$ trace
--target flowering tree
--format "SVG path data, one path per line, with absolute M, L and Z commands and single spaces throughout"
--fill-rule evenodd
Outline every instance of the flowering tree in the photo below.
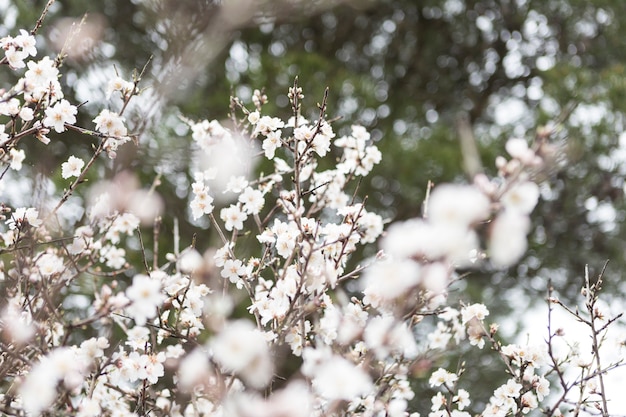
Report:
M 266 95 L 255 90 L 250 104 L 232 97 L 229 121 L 186 120 L 198 157 L 191 163 L 189 213 L 195 221 L 207 220 L 222 242 L 201 254 L 195 237 L 173 233 L 173 252 L 160 254 L 158 241 L 163 202 L 157 194 L 158 181 L 148 191 L 126 179 L 92 185 L 86 179 L 97 177 L 98 167 L 129 146 L 141 146 L 124 116 L 129 103 L 141 93 L 141 71 L 128 80 L 115 76 L 109 83 L 110 107 L 101 110 L 91 126 L 77 126 L 78 105 L 65 100 L 60 81 L 63 56 L 37 58 L 35 35 L 45 14 L 34 29 L 1 39 L 3 70 L 17 74 L 18 81 L 0 94 L 1 182 L 11 182 L 22 169 L 33 141 L 48 145 L 71 129 L 92 140 L 89 160 L 72 155 L 52 173 L 68 181 L 64 190 L 27 205 L 13 207 L 2 202 L 2 294 L 0 371 L 1 409 L 4 415 L 153 416 L 416 416 L 420 403 L 429 402 L 432 416 L 515 416 L 538 410 L 550 416 L 571 411 L 610 415 L 605 376 L 622 362 L 603 360 L 608 331 L 618 318 L 609 316 L 598 299 L 603 277 L 586 277 L 583 289 L 584 309 L 569 308 L 550 291 L 544 344 L 503 344 L 486 305 L 457 303 L 449 294 L 465 278 L 458 270 L 513 265 L 526 253 L 531 214 L 541 194 L 533 175 L 552 153 L 551 128 L 541 129 L 530 146 L 525 139 L 510 139 L 506 145 L 507 156 L 497 158 L 498 177 L 476 175 L 471 184 L 443 184 L 431 187 L 420 217 L 385 226 L 385 219 L 367 209 L 367 198 L 359 194 L 358 184 L 383 158 L 366 129 L 356 124 L 340 136 L 325 94 L 311 121 L 303 115 L 303 93 L 296 80 L 287 93 L 292 115 L 285 120 L 265 113 Z M 450 370 L 435 365 L 449 351 L 461 346 L 492 350 L 508 379 L 485 404 L 474 404 L 470 387 L 463 385 L 463 372 L 472 365 L 463 363 Z M 552 327 L 552 312 L 557 307 L 586 325 L 592 342 L 590 355 L 559 343 L 563 332 Z M 379 252 L 365 259 L 352 259 L 360 246 L 378 244 Z M 412 385 L 414 379 L 426 376 L 435 396 Z M 87 197 L 78 209 L 72 197 L 81 193 Z M 153 229 L 152 243 L 142 231 Z M 262 159 L 268 173 L 255 165 Z

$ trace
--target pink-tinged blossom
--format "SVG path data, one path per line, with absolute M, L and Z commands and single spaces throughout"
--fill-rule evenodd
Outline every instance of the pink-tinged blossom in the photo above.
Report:
M 127 312 L 131 318 L 133 318 L 138 325 L 143 326 L 148 319 L 154 318 L 157 314 L 157 310 L 161 305 L 165 299 L 164 295 L 161 291 L 161 282 L 146 275 L 141 274 L 134 276 L 132 285 L 126 289 L 126 297 L 131 301 L 131 305 L 126 308 Z
M 83 160 L 73 155 L 69 157 L 68 161 L 62 164 L 62 178 L 66 179 L 72 177 L 77 177 L 80 175 L 83 168 L 85 164 Z
M 43 121 L 44 126 L 52 128 L 58 133 L 65 131 L 65 124 L 74 124 L 76 121 L 77 108 L 69 103 L 69 101 L 63 99 L 52 107 L 47 108 L 45 111 L 46 116 Z
M 428 201 L 428 209 L 427 213 L 429 221 L 436 223 L 442 223 L 454 227 L 467 227 L 473 224 L 487 219 L 490 213 L 490 202 L 489 198 L 474 186 L 466 185 L 444 184 L 435 188 L 432 192 Z
M 104 350 L 110 347 L 109 341 L 105 337 L 94 338 L 96 337 L 83 341 L 80 345 L 80 356 L 86 360 L 90 362 L 96 359 L 104 357 Z
M 490 228 L 488 244 L 488 254 L 491 261 L 495 266 L 504 268 L 509 267 L 519 261 L 526 251 L 527 247 L 527 234 L 530 228 L 530 220 L 527 215 L 511 210 L 505 210 L 496 217 Z
M 233 372 L 241 377 L 244 382 L 257 389 L 265 387 L 272 380 L 273 368 L 269 349 L 264 335 L 259 331 L 248 320 L 238 320 L 226 324 L 222 330 L 210 343 L 214 358 L 225 370 Z
M 494 397 L 498 398 L 502 400 L 507 397 L 514 398 L 518 397 L 520 393 L 523 386 L 514 379 L 509 379 L 506 384 L 499 387 L 494 393 Z

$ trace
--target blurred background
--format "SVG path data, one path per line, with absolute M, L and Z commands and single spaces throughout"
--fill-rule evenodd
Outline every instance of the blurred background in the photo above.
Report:
M 503 153 L 507 138 L 522 137 L 532 141 L 538 129 L 556 124 L 554 161 L 540 175 L 542 199 L 534 214 L 529 253 L 517 266 L 505 271 L 492 271 L 488 265 L 473 271 L 453 290 L 453 298 L 487 304 L 495 317 L 508 317 L 502 333 L 505 338 L 530 325 L 524 313 L 536 305 L 543 307 L 549 279 L 562 299 L 574 300 L 582 285 L 585 264 L 594 275 L 608 259 L 605 301 L 624 300 L 626 284 L 619 276 L 624 269 L 626 141 L 623 112 L 626 108 L 626 2 L 607 0 L 200 0 L 110 0 L 106 1 L 66 0 L 55 3 L 38 37 L 41 55 L 59 53 L 74 25 L 84 22 L 78 36 L 73 36 L 62 71 L 70 102 L 83 104 L 78 124 L 89 128 L 99 109 L 107 106 L 106 85 L 117 73 L 129 80 L 134 69 L 148 66 L 140 87 L 147 88 L 126 113 L 130 130 L 140 133 L 139 146 L 127 145 L 93 175 L 93 179 L 112 178 L 124 171 L 131 171 L 145 188 L 161 173 L 159 192 L 166 202 L 161 244 L 170 245 L 173 216 L 179 218 L 182 237 L 198 233 L 197 246 L 202 252 L 214 241 L 207 224 L 191 222 L 188 212 L 189 165 L 193 158 L 190 136 L 178 115 L 194 119 L 227 119 L 231 94 L 248 102 L 254 89 L 264 88 L 269 100 L 265 113 L 286 118 L 290 115 L 286 92 L 296 76 L 305 93 L 304 108 L 313 112 L 329 86 L 328 116 L 342 118 L 333 125 L 340 134 L 356 122 L 369 128 L 383 154 L 383 162 L 360 187 L 360 195 L 368 195 L 368 207 L 391 221 L 419 216 L 428 182 L 467 181 L 469 176 L 461 150 L 460 133 L 471 131 L 479 154 L 473 166 L 495 176 L 494 157 Z M 47 147 L 33 140 L 28 145 L 29 174 L 14 180 L 38 190 L 40 178 L 54 173 L 58 190 L 64 188 L 57 167 L 71 154 L 87 157 L 91 149 L 83 137 L 67 135 Z M 0 0 L 0 37 L 32 28 L 46 2 L 39 0 Z M 458 358 L 482 365 L 468 370 L 464 380 L 475 381 L 476 411 L 500 382 L 490 371 L 491 358 L 460 351 L 458 356 L 436 364 L 454 369 Z M 416 406 L 426 414 L 430 406 L 429 398 L 416 398 Z M 0 89 L 12 81 L 0 78 Z

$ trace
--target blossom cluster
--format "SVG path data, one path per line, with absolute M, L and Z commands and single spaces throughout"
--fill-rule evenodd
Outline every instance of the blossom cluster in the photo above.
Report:
M 438 392 L 432 397 L 429 417 L 507 416 L 539 410 L 556 416 L 574 386 L 586 389 L 608 369 L 579 363 L 589 373 L 569 384 L 551 344 L 557 332 L 550 332 L 548 345 L 500 344 L 497 323 L 488 324 L 489 309 L 481 303 L 453 303 L 448 291 L 459 279 L 458 268 L 511 267 L 526 252 L 531 214 L 539 199 L 539 188 L 529 173 L 544 164 L 540 147 L 517 138 L 507 141 L 508 158 L 498 157 L 496 179 L 479 174 L 471 184 L 439 184 L 429 191 L 422 216 L 389 225 L 367 206 L 367 198 L 359 195 L 358 183 L 381 162 L 382 155 L 368 131 L 357 124 L 344 129 L 328 119 L 326 97 L 315 114 L 306 113 L 297 81 L 287 94 L 292 108 L 288 117 L 276 117 L 265 112 L 266 96 L 255 90 L 250 108 L 234 98 L 230 122 L 186 120 L 195 157 L 189 173 L 189 220 L 210 225 L 202 241 L 218 240 L 204 247 L 195 238 L 181 251 L 177 233 L 167 255 L 159 256 L 158 224 L 163 203 L 152 189 L 146 192 L 129 173 L 92 186 L 85 179 L 105 157 L 115 158 L 132 136 L 123 111 L 138 92 L 137 80 L 127 81 L 117 75 L 108 84 L 109 109 L 99 111 L 90 128 L 76 125 L 79 108 L 64 98 L 59 70 L 62 57 L 37 59 L 35 35 L 22 30 L 18 36 L 0 39 L 5 63 L 19 81 L 10 89 L 0 91 L 0 163 L 12 171 L 24 171 L 29 145 L 45 146 L 70 129 L 95 140 L 88 161 L 70 154 L 53 174 L 67 182 L 63 192 L 37 205 L 12 207 L 10 201 L 0 201 L 0 284 L 5 291 L 0 304 L 0 413 L 13 416 L 66 415 L 81 416 L 310 416 L 417 417 L 424 397 L 413 382 L 417 369 L 427 363 L 428 384 Z M 464 367 L 452 373 L 425 360 L 463 346 L 479 350 L 488 345 L 500 359 L 509 381 L 497 388 L 483 409 L 474 409 L 470 389 L 462 388 Z M 602 336 L 608 325 L 596 330 L 598 284 L 586 287 L 592 335 Z M 83 190 L 82 213 L 70 221 L 70 197 Z M 556 374 L 563 397 L 545 406 L 555 388 L 546 375 Z M 154 228 L 153 251 L 148 250 L 142 226 Z M 361 260 L 358 256 L 378 244 L 377 254 Z

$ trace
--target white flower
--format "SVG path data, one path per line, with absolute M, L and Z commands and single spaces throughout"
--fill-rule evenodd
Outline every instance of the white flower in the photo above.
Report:
M 5 56 L 8 62 L 9 66 L 13 69 L 25 68 L 24 58 L 25 60 L 28 56 L 28 54 L 20 49 L 18 49 L 13 46 L 9 46 L 5 51 Z
M 0 143 L 5 143 L 9 138 L 9 136 L 5 131 L 6 128 L 4 124 L 0 124 Z
M 223 191 L 226 192 L 241 193 L 248 185 L 247 179 L 243 176 L 231 176 L 228 181 L 226 185 L 226 189 Z
M 36 264 L 38 268 L 40 274 L 46 277 L 62 272 L 64 268 L 63 260 L 57 256 L 49 253 L 45 253 L 38 258 Z
M 329 400 L 345 400 L 350 401 L 368 394 L 373 388 L 372 382 L 368 374 L 362 369 L 356 366 L 351 362 L 340 356 L 334 355 L 321 363 L 314 372 L 312 383 L 315 390 L 323 397 Z
M 330 149 L 331 138 L 328 136 L 320 132 L 318 132 L 315 136 L 312 143 L 312 148 L 320 157 L 324 157 Z
M 65 124 L 72 124 L 76 122 L 76 118 L 77 108 L 69 103 L 67 100 L 64 99 L 52 107 L 47 108 L 45 111 L 46 116 L 43 121 L 43 125 L 54 129 L 58 133 L 65 131 Z
M 454 383 L 458 380 L 458 374 L 451 373 L 446 370 L 442 368 L 439 368 L 432 374 L 429 380 L 429 385 L 432 387 L 438 387 L 444 384 L 450 388 L 451 388 Z
M 100 249 L 100 262 L 106 262 L 106 266 L 115 269 L 119 269 L 123 267 L 126 262 L 125 257 L 126 253 L 124 248 L 118 248 L 114 246 L 110 245 L 106 245 Z
M 373 295 L 381 298 L 385 300 L 391 300 L 404 295 L 412 288 L 421 283 L 421 269 L 419 264 L 408 259 L 402 260 L 391 260 L 377 263 L 367 269 L 364 274 L 363 279 L 365 287 L 363 291 L 367 295 Z
M 27 64 L 28 69 L 25 74 L 25 78 L 26 84 L 34 88 L 38 87 L 46 90 L 52 81 L 56 81 L 58 77 L 59 72 L 54 63 L 47 55 L 37 62 L 29 61 Z
M 456 392 L 458 393 L 453 398 L 453 403 L 454 401 L 457 405 L 458 410 L 464 410 L 471 402 L 469 397 L 469 393 L 465 390 L 464 389 L 460 389 Z
M 161 282 L 146 275 L 140 274 L 134 277 L 132 285 L 125 292 L 127 298 L 131 301 L 131 305 L 127 307 L 127 312 L 135 321 L 138 325 L 142 326 L 146 323 L 147 319 L 155 317 L 157 313 L 157 309 L 163 302 L 165 298 L 161 291 Z
M 239 197 L 238 201 L 243 204 L 243 208 L 246 213 L 251 214 L 258 214 L 264 206 L 265 201 L 263 197 L 263 193 L 261 191 L 250 188 L 252 187 L 247 187 Z
M 522 214 L 530 214 L 536 206 L 540 195 L 539 188 L 536 183 L 528 181 L 516 184 L 503 195 L 501 200 L 506 210 L 516 211 Z
M 225 261 L 221 274 L 222 277 L 228 279 L 233 283 L 237 283 L 241 277 L 246 273 L 246 269 L 241 260 L 237 259 L 233 260 L 229 259 Z
M 259 331 L 248 320 L 238 320 L 226 324 L 224 328 L 211 342 L 214 359 L 226 369 L 240 375 L 246 383 L 255 388 L 262 388 L 272 379 L 273 369 L 269 349 L 264 335 Z
M 446 405 L 447 401 L 446 397 L 440 392 L 437 392 L 436 395 L 431 398 L 431 411 L 435 412 L 439 410 L 444 406 Z M 438 415 L 440 414 L 435 414 Z
M 527 236 L 530 226 L 530 221 L 527 215 L 515 211 L 505 210 L 496 217 L 491 226 L 488 244 L 488 252 L 491 262 L 498 267 L 509 267 L 516 263 L 525 254 L 527 247 Z
M 253 131 L 253 136 L 257 136 L 259 133 L 265 136 L 269 135 L 272 132 L 284 127 L 284 123 L 281 119 L 277 118 L 273 118 L 269 116 L 262 116 L 256 123 L 254 133 Z
M 478 319 L 479 321 L 483 321 L 489 314 L 489 312 L 485 305 L 476 303 L 478 304 L 473 304 L 463 308 L 461 312 L 462 319 L 462 323 L 466 324 L 474 318 Z
M 282 146 L 281 137 L 281 130 L 277 130 L 269 133 L 264 141 L 263 139 L 262 148 L 265 154 L 265 157 L 269 159 L 273 159 L 275 155 L 275 152 L 277 148 Z
M 403 323 L 396 323 L 393 316 L 377 316 L 373 318 L 368 322 L 364 332 L 364 340 L 368 348 L 375 352 L 378 359 L 383 360 L 388 356 L 394 354 L 399 354 L 407 358 L 412 358 L 416 356 L 417 352 L 417 347 L 414 336 L 408 327 Z
M 118 76 L 110 80 L 108 84 L 107 89 L 106 98 L 109 99 L 114 91 L 119 91 L 124 96 L 125 96 L 133 91 L 135 87 L 133 82 L 129 82 Z
M 472 224 L 486 219 L 490 213 L 490 200 L 480 190 L 473 186 L 467 185 L 444 184 L 435 188 L 431 194 L 428 203 L 428 219 L 434 223 L 442 223 L 451 226 L 457 225 L 462 226 L 468 226 Z
M 72 155 L 68 159 L 68 161 L 62 164 L 62 177 L 65 179 L 72 177 L 78 177 L 80 174 L 85 164 L 83 160 Z
M 178 368 L 177 374 L 178 376 L 178 385 L 183 392 L 192 393 L 195 387 L 208 381 L 211 370 L 208 354 L 198 347 L 189 354 L 183 358 Z
M 502 394 L 508 397 L 514 398 L 515 397 L 519 396 L 521 389 L 523 388 L 522 385 L 516 382 L 515 379 L 509 379 L 506 384 L 500 387 L 502 390 Z
M 224 222 L 224 226 L 226 230 L 231 231 L 234 229 L 239 230 L 243 230 L 243 223 L 247 218 L 246 212 L 242 211 L 239 205 L 232 205 L 227 208 L 223 208 L 220 212 L 220 217 Z
M 18 171 L 22 168 L 22 164 L 25 158 L 25 154 L 24 150 L 20 150 L 13 148 L 12 147 L 10 151 L 9 152 L 11 159 L 10 168 L 14 170 Z
M 36 362 L 19 388 L 19 393 L 25 409 L 29 415 L 38 415 L 49 406 L 52 404 L 57 395 L 56 387 L 60 381 L 66 388 L 72 390 L 78 387 L 83 383 L 86 370 L 89 363 L 83 360 L 78 360 L 74 349 L 67 347 L 61 347 L 52 350 L 38 362 Z
M 20 110 L 19 113 L 19 117 L 24 121 L 30 121 L 34 119 L 34 112 L 32 108 L 23 106 Z
M 536 409 L 538 406 L 538 401 L 536 396 L 530 391 L 529 391 L 524 394 L 523 394 L 521 398 L 522 410 L 523 413 L 526 414 L 530 411 Z
M 93 121 L 96 125 L 96 130 L 103 134 L 115 137 L 122 138 L 127 137 L 127 130 L 124 124 L 124 118 L 118 115 L 117 113 L 104 109 L 100 113 Z
M 15 343 L 21 345 L 25 344 L 36 335 L 37 329 L 33 323 L 32 317 L 29 311 L 23 308 L 20 297 L 6 299 L 7 303 L 0 317 L 0 323 L 2 323 L 3 329 L 3 335 L 9 343 Z
M 213 204 L 214 199 L 209 193 L 209 188 L 202 183 L 198 182 L 192 183 L 192 190 L 195 197 L 190 204 L 190 208 L 191 208 L 194 219 L 200 218 L 203 214 L 207 214 L 212 212 L 214 207 Z
M 253 125 L 257 123 L 260 119 L 260 115 L 258 111 L 254 111 L 249 113 L 247 118 L 249 123 L 253 124 Z
M 20 29 L 20 35 L 16 36 L 13 40 L 15 44 L 19 46 L 26 54 L 34 57 L 37 53 L 35 36 L 33 36 L 24 29 Z
M 34 227 L 39 227 L 44 222 L 38 218 L 39 213 L 37 209 L 31 207 L 29 208 L 22 207 L 15 210 L 13 214 L 6 222 L 10 230 L 14 230 L 17 226 L 22 224 L 25 222 Z
M 544 397 L 548 395 L 550 392 L 550 387 L 549 389 L 550 384 L 548 380 L 544 377 L 540 376 L 533 384 L 534 387 L 539 401 L 543 401 Z
M 520 161 L 524 164 L 528 165 L 532 164 L 537 160 L 537 156 L 533 150 L 528 147 L 528 143 L 524 139 L 518 138 L 510 138 L 505 145 L 505 148 L 510 155 Z

